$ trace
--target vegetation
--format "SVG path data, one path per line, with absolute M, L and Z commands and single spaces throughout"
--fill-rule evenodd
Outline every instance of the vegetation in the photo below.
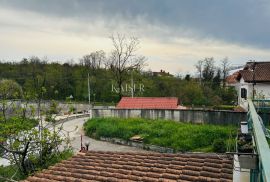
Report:
M 129 140 L 133 136 L 138 135 L 142 137 L 145 144 L 151 144 L 166 147 L 172 148 L 179 151 L 192 151 L 215 152 L 224 152 L 228 149 L 232 151 L 235 145 L 236 128 L 232 126 L 202 125 L 170 121 L 158 120 L 154 120 L 134 118 L 125 119 L 115 118 L 96 118 L 92 119 L 85 123 L 84 128 L 88 136 L 99 139 L 101 137 L 122 138 L 120 139 Z
M 9 165 L 11 166 L 0 166 L 0 181 L 7 181 L 7 179 L 12 179 L 17 181 L 25 179 L 27 176 L 19 170 L 18 166 L 14 165 Z M 36 166 L 36 170 L 41 170 L 53 165 L 63 160 L 70 158 L 73 154 L 74 153 L 70 150 L 66 150 L 58 154 L 53 155 L 50 160 L 45 161 L 44 165 L 40 166 Z
M 72 152 L 69 146 L 70 139 L 68 133 L 63 130 L 62 126 L 57 127 L 57 124 L 51 115 L 58 112 L 58 104 L 54 101 L 51 102 L 50 107 L 41 110 L 41 103 L 46 92 L 45 88 L 38 84 L 42 78 L 38 78 L 35 86 L 36 88 L 33 92 L 29 93 L 23 91 L 17 83 L 11 80 L 0 80 L 0 154 L 1 158 L 7 159 L 11 165 L 7 167 L 1 167 L 0 175 L 0 179 L 4 181 L 11 181 L 15 179 L 20 179 L 38 170 L 43 169 L 56 162 L 71 155 Z M 35 112 L 28 104 L 29 99 L 37 105 Z M 42 118 L 46 116 L 50 122 L 46 124 Z M 17 99 L 25 101 L 21 102 Z M 62 149 L 60 151 L 60 145 Z
M 226 144 L 224 140 L 222 139 L 218 139 L 214 140 L 212 147 L 213 145 L 213 151 L 217 152 L 222 153 L 226 152 Z
M 119 99 L 119 93 L 115 92 L 119 88 L 115 74 L 111 68 L 104 65 L 96 68 L 88 67 L 87 64 L 82 62 L 78 64 L 70 63 L 59 64 L 60 63 L 43 60 L 36 57 L 33 57 L 28 59 L 24 59 L 20 62 L 0 62 L 0 79 L 10 79 L 14 80 L 20 85 L 24 92 L 31 93 L 35 92 L 38 88 L 38 84 L 46 90 L 42 97 L 47 100 L 64 100 L 71 95 L 73 96 L 72 102 L 77 101 L 88 101 L 88 82 L 87 78 L 89 72 L 90 78 L 91 100 L 93 102 L 106 103 L 117 103 Z M 131 78 L 132 76 L 137 88 L 134 93 L 135 96 L 156 97 L 178 97 L 181 103 L 188 106 L 202 106 L 200 105 L 213 106 L 222 104 L 229 105 L 233 105 L 236 101 L 236 93 L 233 87 L 223 87 L 220 81 L 223 78 L 215 77 L 215 81 L 213 81 L 214 77 L 207 76 L 207 74 L 203 74 L 208 78 L 200 82 L 199 78 L 165 75 L 158 76 L 149 71 L 142 71 L 138 69 L 134 69 L 133 71 L 125 71 L 124 78 L 120 84 L 126 88 L 126 83 L 129 87 Z M 121 94 L 125 96 L 131 96 L 130 87 L 127 91 L 125 88 Z M 144 90 L 143 92 L 138 89 L 139 85 L 140 84 L 144 85 Z M 117 89 L 113 90 L 113 85 Z

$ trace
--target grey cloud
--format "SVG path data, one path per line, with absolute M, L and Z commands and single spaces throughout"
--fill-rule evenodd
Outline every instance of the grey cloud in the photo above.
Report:
M 21 10 L 31 11 L 48 16 L 60 18 L 71 18 L 82 22 L 93 21 L 97 19 L 102 19 L 106 22 L 115 21 L 115 18 L 119 18 L 119 22 L 124 21 L 132 24 L 137 23 L 136 20 L 139 17 L 143 17 L 146 23 L 161 27 L 164 26 L 171 28 L 170 36 L 178 36 L 187 35 L 191 37 L 195 36 L 204 39 L 216 39 L 229 42 L 264 48 L 270 48 L 270 12 L 270 2 L 266 0 L 213 0 L 127 0 L 98 0 L 94 1 L 90 0 L 48 0 L 44 1 L 40 0 L 1 0 L 0 6 Z M 178 33 L 177 30 L 183 30 Z

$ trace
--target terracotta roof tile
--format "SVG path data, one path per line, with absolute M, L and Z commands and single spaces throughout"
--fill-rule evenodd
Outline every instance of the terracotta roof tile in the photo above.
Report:
M 115 108 L 120 109 L 177 109 L 178 107 L 178 98 L 174 97 L 132 97 L 134 98 L 128 97 L 122 97 L 122 98 Z
M 195 176 L 195 177 L 200 175 L 200 172 L 198 171 L 194 171 L 186 169 L 184 170 L 182 170 L 182 174 L 185 175 L 191 176 Z
M 188 181 L 197 181 L 198 179 L 198 177 L 196 176 L 184 174 L 181 174 L 180 177 L 180 179 Z
M 89 151 L 89 152 L 82 154 L 81 153 L 73 157 L 47 169 L 35 174 L 34 176 L 29 177 L 24 181 L 33 182 L 38 181 L 38 182 L 61 181 L 113 181 L 145 181 L 154 182 L 163 181 L 179 181 L 183 182 L 192 181 L 232 181 L 233 160 L 227 156 L 223 155 L 218 156 L 213 154 L 171 154 L 149 153 L 134 153 L 112 152 L 103 152 Z
M 270 73 L 269 75 L 270 67 L 270 62 L 248 62 L 245 67 L 243 71 L 242 69 L 240 72 L 243 78 L 246 82 L 252 82 L 253 80 L 253 70 L 255 70 L 254 73 L 254 80 L 257 82 L 269 82 L 270 80 Z
M 226 78 L 226 82 L 230 84 L 238 83 L 237 82 L 241 79 L 239 78 L 243 78 L 245 82 L 253 82 L 253 78 L 255 82 L 270 82 L 270 73 L 269 75 L 270 67 L 270 62 L 249 62 L 245 65 L 244 69 L 236 72 Z
M 240 72 L 238 71 L 236 72 L 233 73 L 233 74 L 226 77 L 226 82 L 229 84 L 233 84 L 237 83 L 240 76 Z

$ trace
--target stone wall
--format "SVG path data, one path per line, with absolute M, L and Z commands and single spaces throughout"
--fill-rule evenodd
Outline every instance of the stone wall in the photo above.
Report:
M 214 124 L 227 125 L 231 124 L 234 125 L 238 125 L 240 121 L 246 121 L 247 117 L 245 112 L 222 111 L 204 110 L 170 110 L 150 109 L 92 109 L 92 118 L 99 117 L 110 117 L 131 118 L 138 117 L 140 118 L 159 119 L 171 120 L 178 121 L 203 124 L 204 123 Z

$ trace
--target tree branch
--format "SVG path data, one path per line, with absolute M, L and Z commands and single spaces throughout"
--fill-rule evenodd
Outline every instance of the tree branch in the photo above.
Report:
M 0 175 L 0 179 L 2 179 L 9 182 L 18 182 L 16 181 L 15 180 L 6 178 Z
M 0 148 L 1 148 L 10 153 L 15 154 L 22 155 L 24 151 L 21 151 L 11 150 L 5 147 L 1 144 L 0 143 Z

